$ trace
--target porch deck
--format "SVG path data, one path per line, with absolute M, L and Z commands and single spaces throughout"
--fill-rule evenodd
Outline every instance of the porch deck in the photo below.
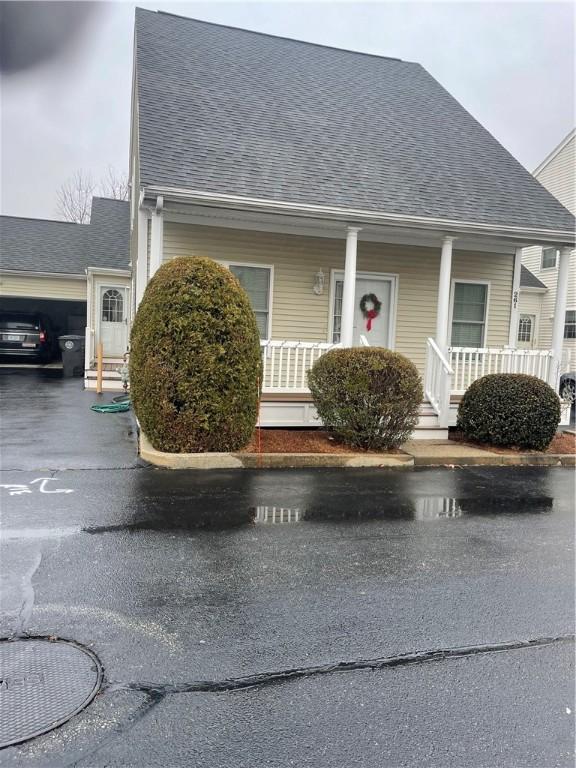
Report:
M 490 373 L 524 373 L 536 376 L 546 381 L 557 380 L 559 372 L 551 351 L 490 348 L 449 348 L 446 357 L 430 337 L 427 341 L 427 361 L 424 380 L 425 399 L 420 409 L 420 418 L 414 437 L 434 439 L 445 437 L 449 426 L 455 425 L 458 401 L 473 381 Z M 263 358 L 263 381 L 261 401 L 260 425 L 266 427 L 288 427 L 319 426 L 320 422 L 307 385 L 307 372 L 322 355 L 341 345 L 322 342 L 269 340 L 261 342 Z

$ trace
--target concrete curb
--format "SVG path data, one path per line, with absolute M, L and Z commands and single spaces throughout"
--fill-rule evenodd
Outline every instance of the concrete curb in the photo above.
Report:
M 572 454 L 497 454 L 491 453 L 484 456 L 467 456 L 463 455 L 451 456 L 414 456 L 414 465 L 418 467 L 433 466 L 551 466 L 576 467 L 576 456 Z
M 386 467 L 411 469 L 414 465 L 413 456 L 403 452 L 391 454 L 362 454 L 272 453 L 257 454 L 251 453 L 168 453 L 155 450 L 145 435 L 140 431 L 139 439 L 140 457 L 151 464 L 168 469 L 195 469 L 199 470 L 212 469 L 265 468 L 306 468 Z
M 411 455 L 409 451 L 390 454 L 330 454 L 308 453 L 265 453 L 260 455 L 252 453 L 168 453 L 155 450 L 141 430 L 139 436 L 140 457 L 150 464 L 167 469 L 194 469 L 198 470 L 256 468 L 268 469 L 289 468 L 354 468 L 369 467 L 410 469 L 416 467 L 477 466 L 553 466 L 576 467 L 576 456 L 568 454 L 499 454 L 487 452 L 483 455 L 439 455 L 432 453 L 428 455 Z

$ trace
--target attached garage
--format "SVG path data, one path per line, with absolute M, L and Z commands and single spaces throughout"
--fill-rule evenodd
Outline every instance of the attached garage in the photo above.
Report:
M 0 278 L 0 307 L 3 311 L 16 312 L 39 312 L 50 318 L 53 327 L 58 335 L 69 333 L 83 334 L 86 328 L 87 286 L 85 274 L 71 277 L 32 276 L 21 273 L 1 273 Z
M 111 327 L 121 339 L 113 350 L 109 338 L 106 345 L 120 357 L 126 350 L 129 327 L 129 206 L 127 202 L 93 197 L 90 224 L 83 224 L 6 216 L 0 216 L 0 311 L 17 313 L 41 313 L 49 318 L 51 327 L 57 336 L 68 334 L 84 335 L 88 329 L 86 376 L 94 355 L 94 347 Z M 115 302 L 113 307 L 104 306 L 112 295 Z

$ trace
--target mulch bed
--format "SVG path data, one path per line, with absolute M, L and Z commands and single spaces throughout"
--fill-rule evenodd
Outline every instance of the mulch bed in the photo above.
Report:
M 260 429 L 260 453 L 310 453 L 333 454 L 368 454 L 372 453 L 381 454 L 393 454 L 398 452 L 393 450 L 385 451 L 367 451 L 341 444 L 325 431 L 320 430 L 283 429 L 264 428 Z M 258 453 L 258 429 L 243 452 L 252 453 Z
M 449 439 L 462 444 L 486 450 L 495 453 L 512 455 L 520 453 L 536 454 L 543 453 L 570 455 L 576 453 L 576 436 L 558 432 L 547 449 L 543 451 L 532 450 L 513 446 L 509 447 L 495 446 L 489 444 L 476 442 L 466 439 L 461 432 L 450 430 L 449 435 Z

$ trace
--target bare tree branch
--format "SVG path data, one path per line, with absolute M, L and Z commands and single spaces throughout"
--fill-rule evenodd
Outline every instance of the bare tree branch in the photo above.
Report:
M 88 223 L 90 218 L 91 202 L 96 187 L 91 174 L 79 170 L 59 188 L 57 195 L 57 210 L 64 220 L 80 223 Z
M 113 167 L 109 165 L 106 173 L 100 183 L 99 190 L 102 196 L 119 200 L 128 200 L 129 196 L 129 188 L 128 179 L 126 175 L 118 173 Z
M 129 186 L 127 176 L 116 171 L 112 166 L 108 166 L 106 174 L 97 185 L 91 174 L 83 170 L 79 170 L 59 188 L 57 195 L 57 212 L 64 220 L 79 223 L 89 223 L 90 217 L 92 198 L 95 194 L 118 200 L 129 200 Z

